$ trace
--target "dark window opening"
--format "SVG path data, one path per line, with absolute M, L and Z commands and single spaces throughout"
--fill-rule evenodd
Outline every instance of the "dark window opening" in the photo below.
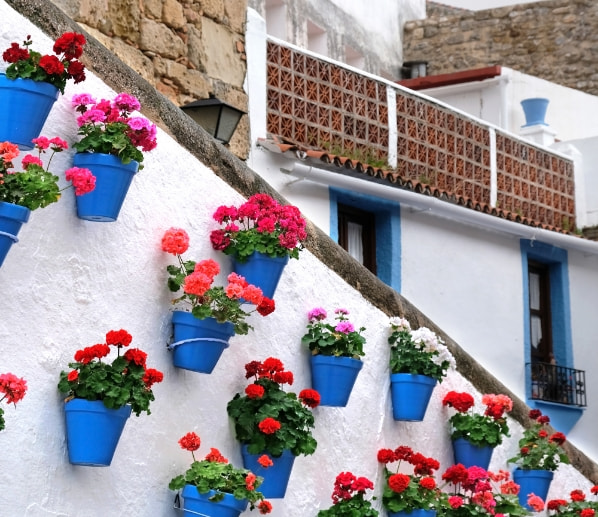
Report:
M 376 235 L 375 214 L 346 205 L 338 204 L 338 227 L 339 243 L 350 255 L 361 263 L 376 275 Z
M 551 364 L 555 364 L 553 351 L 550 290 L 550 283 L 549 266 L 542 264 L 529 261 L 528 268 L 529 294 L 530 324 L 531 363 L 541 362 Z

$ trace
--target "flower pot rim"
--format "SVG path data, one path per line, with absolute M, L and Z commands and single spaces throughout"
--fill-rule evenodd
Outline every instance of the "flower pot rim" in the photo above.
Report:
M 234 327 L 233 323 L 228 321 L 224 322 L 219 322 L 214 318 L 210 316 L 206 318 L 201 319 L 194 316 L 191 312 L 182 310 L 172 310 L 172 322 L 180 323 L 192 321 L 202 322 L 210 320 L 219 325 L 226 326 L 230 325 L 230 326 Z
M 0 73 L 0 88 L 5 87 L 10 87 L 10 82 L 16 83 L 20 86 L 26 87 L 26 89 L 31 89 L 42 90 L 44 94 L 51 96 L 55 95 L 57 99 L 59 94 L 59 89 L 51 83 L 44 81 L 36 81 L 32 79 L 26 78 L 16 78 L 12 79 L 7 77 L 5 73 Z
M 30 216 L 31 210 L 28 208 L 17 204 L 1 201 L 0 204 L 0 217 L 4 217 L 8 216 L 13 219 L 17 220 L 24 223 L 28 221 Z
M 131 404 L 126 404 L 117 408 L 109 408 L 105 406 L 103 400 L 90 400 L 78 397 L 73 398 L 73 399 L 65 401 L 64 406 L 66 410 L 73 410 L 82 409 L 86 406 L 98 407 L 106 410 L 107 411 L 119 412 L 121 413 L 130 415 L 132 408 Z
M 139 162 L 132 159 L 129 163 L 125 164 L 122 162 L 121 158 L 116 155 L 106 153 L 83 151 L 85 152 L 76 152 L 74 158 L 80 161 L 87 162 L 91 156 L 93 161 L 95 161 L 94 158 L 99 158 L 105 161 L 112 162 L 112 164 L 129 169 L 135 174 L 138 170 Z
M 411 378 L 414 380 L 427 380 L 434 384 L 438 381 L 432 377 L 427 375 L 420 374 L 402 373 L 390 373 L 391 381 L 394 380 L 401 378 Z
M 310 357 L 311 360 L 316 361 L 322 361 L 326 362 L 328 361 L 333 362 L 358 363 L 363 364 L 363 362 L 360 358 L 356 358 L 351 356 L 342 356 L 328 355 L 317 353 L 319 354 L 312 354 Z

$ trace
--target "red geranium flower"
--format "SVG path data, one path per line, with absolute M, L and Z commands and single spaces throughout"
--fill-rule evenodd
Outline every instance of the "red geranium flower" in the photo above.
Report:
M 320 394 L 316 390 L 310 389 L 305 389 L 300 392 L 298 397 L 301 402 L 307 406 L 311 408 L 317 407 L 320 403 Z
M 271 417 L 267 417 L 258 424 L 259 430 L 265 434 L 273 434 L 281 428 L 281 423 Z
M 397 493 L 401 493 L 406 490 L 409 485 L 410 481 L 410 476 L 400 473 L 391 475 L 388 479 L 388 484 L 391 489 L 392 490 Z
M 178 442 L 183 449 L 193 452 L 199 449 L 201 444 L 201 439 L 197 434 L 193 432 L 189 432 L 181 438 Z

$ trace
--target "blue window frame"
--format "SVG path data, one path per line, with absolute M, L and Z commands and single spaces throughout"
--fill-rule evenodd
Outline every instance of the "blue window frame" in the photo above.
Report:
M 338 204 L 345 205 L 375 214 L 376 274 L 384 282 L 400 293 L 401 285 L 401 275 L 400 271 L 401 251 L 400 205 L 396 202 L 386 200 L 376 197 L 347 190 L 330 187 L 330 237 L 339 243 L 338 216 Z
M 568 271 L 568 254 L 566 250 L 542 242 L 527 240 L 521 240 L 520 244 L 522 263 L 524 322 L 524 347 L 526 364 L 530 364 L 532 360 L 532 321 L 534 307 L 530 305 L 530 269 L 534 272 L 534 264 L 543 266 L 547 276 L 547 285 L 550 310 L 550 333 L 552 337 L 552 352 L 557 365 L 569 368 L 574 368 L 570 312 L 569 280 Z M 526 392 L 527 402 L 530 407 L 536 407 L 550 416 L 552 425 L 561 432 L 567 433 L 582 415 L 583 411 L 580 407 L 532 399 L 532 382 L 531 367 L 527 366 L 526 371 Z

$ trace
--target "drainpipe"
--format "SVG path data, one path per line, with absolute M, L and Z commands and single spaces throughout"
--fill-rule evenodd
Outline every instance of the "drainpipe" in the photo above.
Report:
M 535 228 L 470 209 L 433 197 L 398 188 L 329 171 L 299 162 L 294 162 L 292 169 L 280 169 L 281 171 L 300 180 L 304 180 L 366 194 L 397 202 L 420 213 L 426 213 L 466 225 L 493 231 L 497 233 L 523 239 L 535 240 L 570 250 L 574 250 L 587 255 L 598 255 L 598 242 L 592 241 L 539 228 Z

